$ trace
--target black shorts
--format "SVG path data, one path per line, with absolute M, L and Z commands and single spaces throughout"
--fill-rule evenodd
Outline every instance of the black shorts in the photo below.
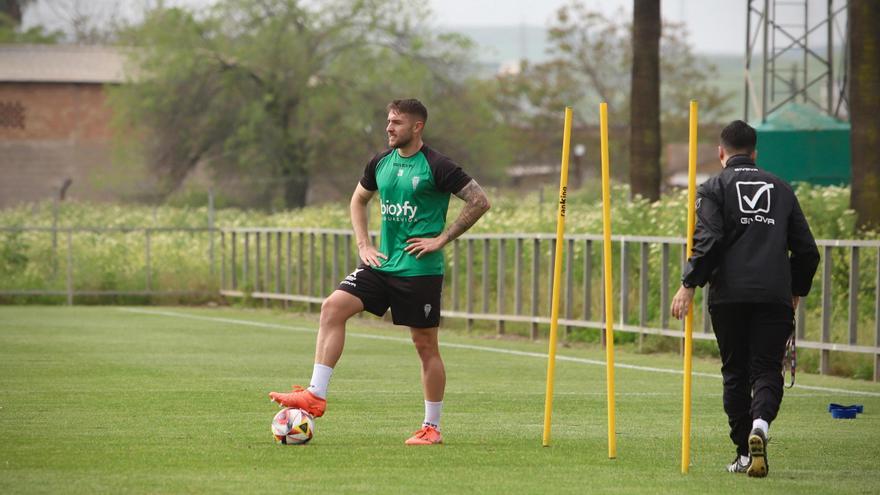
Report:
M 431 275 L 404 277 L 389 275 L 362 264 L 353 272 L 340 282 L 338 289 L 349 293 L 357 297 L 362 301 L 365 310 L 378 316 L 383 316 L 390 306 L 394 324 L 420 328 L 431 328 L 439 326 L 443 275 Z

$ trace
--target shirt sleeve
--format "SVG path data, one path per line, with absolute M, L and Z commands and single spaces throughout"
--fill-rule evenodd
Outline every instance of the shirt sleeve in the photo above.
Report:
M 435 184 L 438 190 L 455 194 L 457 193 L 473 179 L 467 174 L 455 163 L 450 159 L 446 157 L 440 157 L 432 166 Z
M 360 184 L 366 189 L 370 191 L 376 191 L 378 187 L 376 179 L 376 172 L 377 166 L 380 160 L 387 152 L 377 154 L 371 159 L 365 167 L 363 176 L 360 180 Z
M 693 250 L 682 275 L 682 282 L 684 286 L 689 287 L 704 286 L 719 263 L 723 244 L 724 233 L 723 218 L 723 205 L 716 195 L 712 193 L 707 183 L 700 187 L 697 194 L 696 217 L 696 222 L 693 240 Z
M 809 293 L 820 258 L 817 246 L 796 196 L 788 224 L 788 246 L 790 253 L 789 258 L 791 271 L 792 291 L 793 296 L 805 296 Z

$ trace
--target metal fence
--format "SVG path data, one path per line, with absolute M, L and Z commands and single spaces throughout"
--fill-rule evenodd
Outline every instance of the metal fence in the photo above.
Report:
M 9 235 L 29 235 L 49 246 L 48 251 L 37 253 L 42 257 L 29 264 L 41 275 L 27 279 L 25 283 L 40 285 L 24 287 L 18 286 L 11 287 L 8 280 L 0 281 L 0 296 L 62 296 L 70 306 L 78 299 L 85 297 L 136 296 L 147 297 L 216 297 L 216 286 L 210 290 L 211 281 L 201 284 L 206 289 L 196 290 L 179 288 L 180 278 L 171 276 L 179 267 L 157 259 L 157 244 L 170 239 L 191 238 L 195 237 L 200 248 L 196 259 L 187 259 L 189 264 L 198 266 L 208 279 L 215 277 L 217 267 L 215 243 L 217 228 L 149 227 L 0 227 L 1 241 L 9 243 Z M 119 269 L 131 273 L 119 274 L 111 280 L 95 280 L 94 272 L 102 269 L 91 263 L 92 253 L 120 237 L 118 256 L 124 258 L 125 266 Z M 142 266 L 131 266 L 131 258 L 142 260 Z M 175 245 L 164 245 L 162 252 L 178 249 Z M 48 236 L 50 240 L 37 239 L 41 236 Z
M 463 320 L 469 329 L 477 321 L 491 321 L 499 335 L 506 333 L 513 324 L 523 328 L 531 338 L 538 338 L 549 323 L 556 236 L 550 234 L 478 234 L 461 237 L 445 248 L 447 265 L 443 297 L 443 317 Z M 225 296 L 307 303 L 313 310 L 359 262 L 353 236 L 350 230 L 310 229 L 239 228 L 220 230 L 221 294 Z M 819 240 L 822 262 L 810 296 L 804 299 L 795 314 L 799 347 L 819 350 L 819 371 L 824 374 L 832 372 L 832 351 L 873 355 L 873 380 L 880 378 L 880 241 Z M 612 236 L 614 259 L 615 330 L 636 334 L 640 345 L 647 334 L 683 338 L 682 324 L 669 319 L 668 307 L 677 287 L 685 260 L 685 239 L 668 237 Z M 604 328 L 604 288 L 602 282 L 601 235 L 569 235 L 566 240 L 559 323 L 563 339 L 574 338 L 573 332 Z M 701 289 L 696 298 L 694 339 L 714 340 L 706 300 Z
M 304 303 L 314 311 L 342 278 L 359 264 L 352 231 L 325 229 L 229 228 L 54 228 L 0 227 L 0 234 L 23 234 L 52 237 L 41 265 L 51 264 L 49 282 L 30 287 L 28 279 L 0 281 L 0 296 L 61 296 L 70 305 L 83 296 L 196 296 L 210 298 L 221 296 Z M 447 265 L 443 295 L 443 318 L 463 320 L 467 327 L 491 325 L 498 334 L 519 332 L 534 339 L 546 333 L 550 318 L 555 236 L 551 234 L 475 234 L 462 237 L 445 248 Z M 818 350 L 820 373 L 833 372 L 832 350 L 843 353 L 841 360 L 853 355 L 871 355 L 874 380 L 880 378 L 880 241 L 819 240 L 822 259 L 810 296 L 803 300 L 795 316 L 799 347 Z M 685 258 L 683 238 L 627 236 L 613 236 L 615 330 L 633 334 L 641 346 L 647 334 L 682 338 L 681 322 L 670 321 L 668 307 L 678 283 Z M 559 323 L 563 339 L 604 338 L 604 287 L 602 283 L 601 235 L 569 235 L 566 240 Z M 94 280 L 95 265 L 90 253 L 113 241 L 118 247 L 128 282 Z M 697 290 L 694 338 L 714 340 L 703 291 Z M 192 273 L 181 272 L 181 265 L 197 265 Z M 182 236 L 196 242 L 182 243 Z

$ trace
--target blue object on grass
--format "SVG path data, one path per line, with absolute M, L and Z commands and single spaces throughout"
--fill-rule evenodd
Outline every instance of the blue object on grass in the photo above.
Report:
M 834 419 L 852 419 L 856 418 L 856 415 L 863 412 L 863 405 L 857 404 L 848 406 L 832 403 L 830 403 L 828 409 Z

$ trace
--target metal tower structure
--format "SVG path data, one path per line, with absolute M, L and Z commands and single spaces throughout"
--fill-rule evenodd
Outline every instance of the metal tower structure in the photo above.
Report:
M 747 0 L 744 119 L 749 120 L 750 106 L 764 123 L 768 116 L 789 102 L 798 101 L 814 105 L 827 114 L 839 118 L 848 116 L 848 91 L 847 74 L 849 54 L 849 24 L 846 15 L 848 1 L 817 0 Z M 760 41 L 762 47 L 760 85 L 757 89 L 753 79 L 754 52 Z M 811 25 L 810 4 L 816 5 L 825 2 L 823 15 Z M 835 55 L 842 55 L 840 62 L 835 60 Z M 824 43 L 816 41 L 824 34 Z

